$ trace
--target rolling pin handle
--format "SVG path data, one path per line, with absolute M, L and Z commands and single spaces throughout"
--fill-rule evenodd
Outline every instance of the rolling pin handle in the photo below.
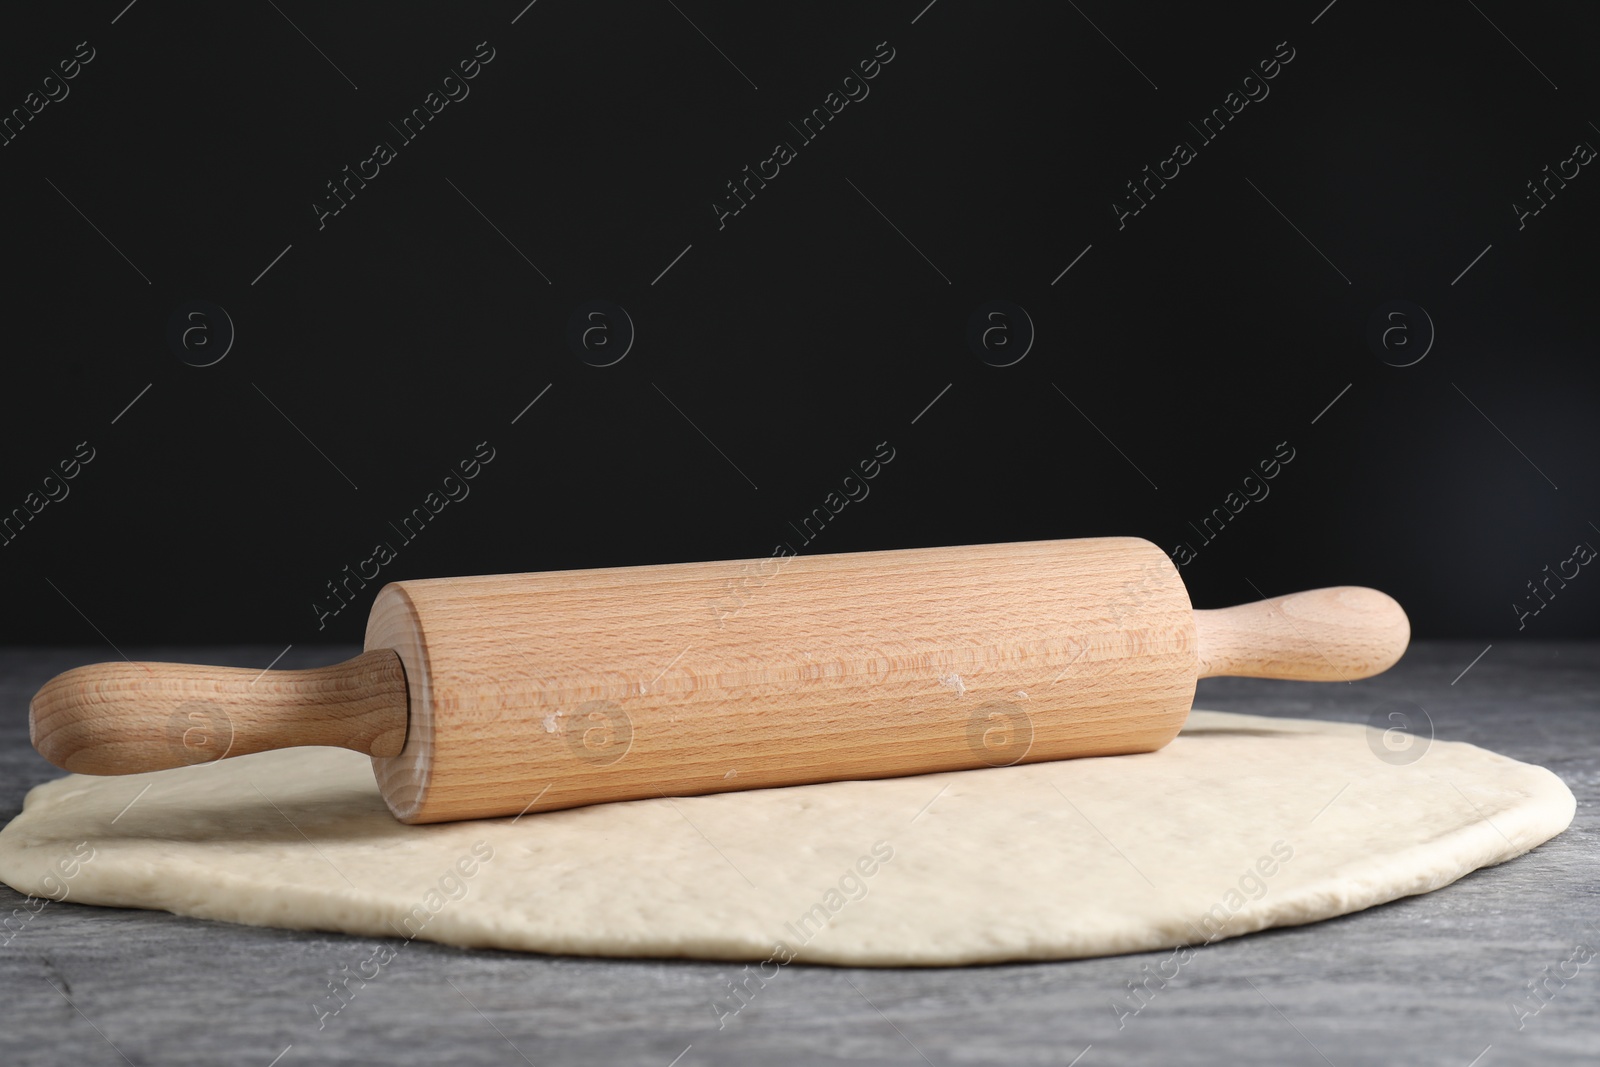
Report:
M 1312 590 L 1223 609 L 1194 611 L 1200 677 L 1233 676 L 1315 681 L 1348 681 L 1373 676 L 1391 667 L 1404 652 L 1410 639 L 1410 623 L 1401 606 L 1386 594 L 1369 588 L 1345 586 Z
M 228 756 L 306 745 L 338 746 L 377 756 L 396 756 L 404 745 L 408 719 L 407 683 L 400 659 L 391 649 L 377 649 L 335 665 L 315 669 L 273 671 L 178 664 L 125 662 L 95 664 L 72 669 L 48 681 L 31 700 L 29 716 L 30 736 L 35 748 L 53 764 L 72 772 L 100 775 L 139 773 L 210 762 Z

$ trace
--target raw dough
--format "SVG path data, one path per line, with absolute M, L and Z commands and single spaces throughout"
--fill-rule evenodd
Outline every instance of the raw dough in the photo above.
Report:
M 1407 766 L 1380 759 L 1361 726 L 1195 711 L 1182 735 L 1160 753 L 620 804 L 465 823 L 407 826 L 394 822 L 378 796 L 368 759 L 338 748 L 272 752 L 174 771 L 114 778 L 74 775 L 34 789 L 22 814 L 0 833 L 0 878 L 25 892 L 92 904 L 161 909 L 208 919 L 551 953 L 692 957 L 869 965 L 949 965 L 1008 960 L 1073 958 L 1170 947 L 1335 916 L 1445 885 L 1473 870 L 1521 854 L 1566 828 L 1576 808 L 1573 796 L 1555 774 L 1466 744 L 1438 742 Z

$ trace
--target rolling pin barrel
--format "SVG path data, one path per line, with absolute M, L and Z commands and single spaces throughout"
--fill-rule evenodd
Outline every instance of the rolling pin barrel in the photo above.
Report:
M 338 744 L 370 754 L 381 793 L 397 819 L 414 823 L 509 815 L 609 801 L 888 776 L 1156 750 L 1174 738 L 1189 713 L 1197 677 L 1219 673 L 1348 681 L 1384 670 L 1403 653 L 1410 630 L 1400 606 L 1379 592 L 1348 588 L 1321 590 L 1220 611 L 1194 612 L 1176 568 L 1159 548 L 1137 538 L 1105 538 L 411 581 L 385 586 L 371 611 L 363 656 L 316 671 L 263 672 L 157 664 L 105 664 L 71 670 L 43 687 L 30 711 L 34 743 L 53 763 L 90 773 L 125 773 L 298 744 Z

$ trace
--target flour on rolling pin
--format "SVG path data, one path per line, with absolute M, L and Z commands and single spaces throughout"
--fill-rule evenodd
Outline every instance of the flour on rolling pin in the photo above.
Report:
M 1380 592 L 1352 587 L 1318 590 L 1222 611 L 1194 611 L 1176 568 L 1160 548 L 1136 538 L 1103 538 L 795 557 L 736 613 L 710 620 L 703 608 L 750 567 L 733 561 L 410 581 L 385 586 L 372 608 L 362 657 L 320 670 L 266 672 L 164 664 L 104 664 L 75 669 L 47 683 L 31 704 L 31 735 L 42 754 L 66 769 L 101 775 L 136 772 L 296 745 L 337 745 L 371 755 L 379 790 L 397 819 L 415 823 L 518 814 L 538 795 L 542 810 L 596 803 L 1155 751 L 1175 737 L 1189 713 L 1197 677 L 1222 674 L 1346 682 L 1385 670 L 1404 652 L 1410 627 L 1398 604 Z

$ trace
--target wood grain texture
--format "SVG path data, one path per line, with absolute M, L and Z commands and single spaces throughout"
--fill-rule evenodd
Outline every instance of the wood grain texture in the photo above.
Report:
M 661 795 L 678 795 L 1155 750 L 1176 736 L 1190 708 L 1196 675 L 1195 629 L 1187 592 L 1166 553 L 1139 538 L 1101 538 L 400 582 L 380 592 L 369 620 L 366 648 L 392 648 L 403 660 L 410 688 L 411 720 L 405 751 L 373 760 L 379 785 L 396 816 L 407 823 L 483 817 Z
M 496 816 L 605 802 L 1151 751 L 1175 737 L 1187 715 L 1197 677 L 1224 674 L 1311 680 L 1351 680 L 1379 672 L 1397 661 L 1410 635 L 1404 611 L 1381 592 L 1350 587 L 1314 591 L 1217 611 L 1193 612 L 1177 569 L 1158 547 L 1137 538 L 1100 538 L 409 581 L 385 586 L 373 604 L 363 656 L 319 670 L 271 672 L 167 664 L 107 663 L 71 670 L 43 686 L 30 711 L 39 752 L 66 769 L 97 774 L 131 773 L 298 745 L 339 745 L 372 755 L 379 787 L 397 819 L 417 823 Z
M 29 705 L 29 730 L 34 746 L 51 762 L 70 771 L 89 774 L 123 774 L 171 768 L 272 749 L 304 745 L 338 746 L 377 756 L 401 752 L 407 724 L 405 680 L 398 656 L 377 650 L 331 666 L 307 670 L 267 671 L 185 664 L 124 662 L 94 664 L 65 671 L 42 686 Z
M 1375 675 L 1394 665 L 1409 645 L 1410 622 L 1399 604 L 1385 594 L 1369 588 L 1345 586 L 1312 590 L 1223 609 L 1195 611 L 1200 677 L 1231 676 L 1313 681 L 1350 681 Z

